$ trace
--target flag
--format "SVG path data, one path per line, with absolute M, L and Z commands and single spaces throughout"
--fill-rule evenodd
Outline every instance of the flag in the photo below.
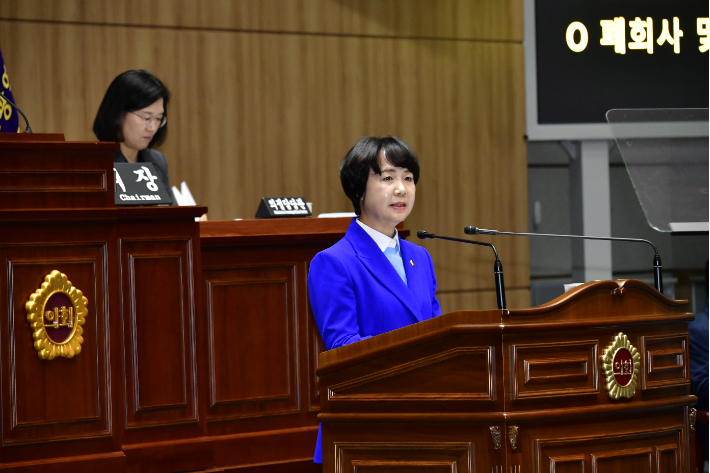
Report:
M 15 109 L 9 104 L 5 98 L 7 98 L 15 103 L 11 90 L 9 78 L 1 51 L 0 52 L 0 68 L 2 71 L 2 78 L 0 88 L 0 132 L 20 132 L 19 121 L 19 115 Z

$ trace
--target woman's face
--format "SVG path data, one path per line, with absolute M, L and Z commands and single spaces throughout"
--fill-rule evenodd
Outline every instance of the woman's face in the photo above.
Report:
M 123 144 L 132 150 L 139 151 L 147 148 L 153 137 L 157 132 L 164 115 L 164 109 L 163 98 L 160 98 L 152 104 L 142 109 L 132 112 L 126 112 L 123 118 L 122 132 L 123 136 Z M 146 119 L 151 120 L 149 119 L 154 118 L 153 122 L 150 126 L 146 127 Z
M 416 188 L 413 174 L 407 169 L 393 166 L 385 160 L 381 154 L 379 158 L 380 175 L 371 170 L 367 183 L 365 195 L 361 201 L 361 211 L 360 220 L 368 226 L 389 236 L 393 236 L 396 225 L 405 220 L 410 213 L 414 205 Z

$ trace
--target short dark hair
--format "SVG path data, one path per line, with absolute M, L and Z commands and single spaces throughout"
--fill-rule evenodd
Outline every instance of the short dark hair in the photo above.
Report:
M 340 166 L 340 177 L 343 190 L 353 204 L 355 212 L 359 217 L 361 210 L 360 201 L 365 195 L 367 183 L 371 170 L 377 174 L 381 174 L 378 160 L 380 152 L 384 152 L 385 159 L 389 164 L 406 169 L 412 173 L 416 184 L 419 178 L 419 164 L 418 159 L 413 150 L 408 145 L 398 138 L 393 136 L 386 136 L 382 137 L 363 137 L 349 151 Z
M 93 131 L 99 141 L 123 142 L 122 126 L 126 113 L 142 109 L 162 98 L 166 117 L 167 116 L 170 93 L 163 83 L 151 73 L 145 70 L 129 70 L 116 77 L 109 86 L 99 108 L 93 124 Z M 168 123 L 159 128 L 148 145 L 149 148 L 162 144 L 166 138 Z

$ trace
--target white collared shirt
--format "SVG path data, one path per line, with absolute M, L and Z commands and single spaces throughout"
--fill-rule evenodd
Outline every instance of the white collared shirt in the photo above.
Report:
M 388 247 L 397 248 L 399 247 L 399 239 L 397 230 L 395 227 L 395 234 L 393 238 L 390 237 L 378 231 L 373 229 L 360 221 L 359 218 L 355 220 L 368 234 L 375 242 L 383 253 Z

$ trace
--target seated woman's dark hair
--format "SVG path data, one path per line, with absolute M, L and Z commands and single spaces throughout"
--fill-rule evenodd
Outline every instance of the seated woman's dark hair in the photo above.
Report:
M 156 77 L 146 70 L 129 70 L 116 77 L 109 86 L 98 110 L 93 126 L 93 132 L 100 141 L 122 142 L 124 138 L 122 132 L 123 123 L 126 113 L 142 109 L 162 98 L 165 115 L 167 117 L 170 93 L 163 83 Z M 158 129 L 148 146 L 150 148 L 161 145 L 167 136 L 167 123 Z
M 371 170 L 377 174 L 381 174 L 378 160 L 381 151 L 384 155 L 384 158 L 389 164 L 406 169 L 413 174 L 415 185 L 419 178 L 419 166 L 418 159 L 413 151 L 408 145 L 398 138 L 393 136 L 383 137 L 364 137 L 355 144 L 347 154 L 340 166 L 340 179 L 345 194 L 352 201 L 356 215 L 361 215 L 361 208 L 360 203 L 365 194 L 367 183 Z

